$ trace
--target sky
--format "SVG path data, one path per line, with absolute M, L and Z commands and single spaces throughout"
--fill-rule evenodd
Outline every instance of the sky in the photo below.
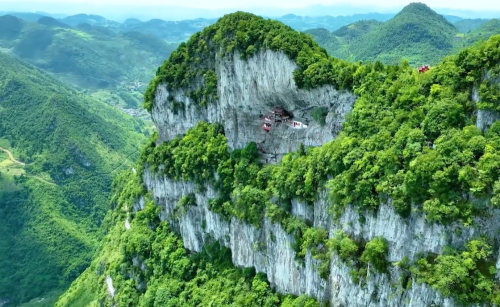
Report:
M 356 6 L 372 6 L 375 1 L 377 6 L 383 8 L 391 8 L 404 6 L 411 2 L 407 0 L 381 0 L 377 1 L 369 0 L 351 0 L 347 2 L 340 0 L 249 0 L 191 0 L 187 1 L 173 0 L 64 0 L 65 3 L 72 4 L 80 3 L 81 4 L 109 4 L 132 5 L 140 3 L 142 5 L 150 5 L 177 6 L 193 8 L 210 9 L 244 8 L 257 7 L 294 8 L 299 8 L 312 5 L 320 5 L 329 6 L 339 4 L 345 4 L 349 3 Z M 484 0 L 465 1 L 461 0 L 436 0 L 428 1 L 422 0 L 418 2 L 424 3 L 432 7 L 465 10 L 500 10 L 500 1 Z M 48 2 L 46 0 L 15 0 L 19 3 L 26 2 L 40 2 L 38 3 Z M 12 2 L 12 0 L 0 0 L 0 3 L 5 2 Z
M 373 12 L 384 13 L 396 13 L 411 2 L 411 0 L 351 0 L 347 2 L 343 0 L 190 0 L 186 1 L 174 0 L 0 0 L 0 11 L 40 11 L 50 13 L 58 13 L 70 15 L 79 13 L 96 14 L 120 21 L 130 17 L 145 19 L 158 18 L 170 20 L 176 20 L 200 18 L 216 18 L 228 13 L 238 10 L 242 10 L 270 17 L 282 16 L 289 13 L 304 16 L 316 16 L 331 15 L 331 16 L 360 14 Z M 500 18 L 500 1 L 484 0 L 465 1 L 461 0 L 419 0 L 442 14 L 454 15 L 466 18 Z

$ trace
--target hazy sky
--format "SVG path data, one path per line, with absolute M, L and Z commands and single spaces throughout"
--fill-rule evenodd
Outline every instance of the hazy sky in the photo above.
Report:
M 392 7 L 400 7 L 409 4 L 412 0 L 381 0 L 377 1 L 369 0 L 352 0 L 348 1 L 324 0 L 189 0 L 185 1 L 175 0 L 64 0 L 65 4 L 73 3 L 98 5 L 103 4 L 119 4 L 124 5 L 129 4 L 133 5 L 137 4 L 146 5 L 171 5 L 185 7 L 208 9 L 240 8 L 251 7 L 265 7 L 298 8 L 318 4 L 325 5 L 348 4 L 363 6 L 367 5 L 372 6 L 389 8 Z M 456 0 L 423 0 L 422 2 L 434 8 L 445 8 L 467 10 L 500 10 L 500 1 L 486 0 L 476 0 L 472 1 Z M 16 2 L 47 2 L 47 0 L 16 0 Z M 13 0 L 0 0 L 0 3 L 7 2 Z
M 331 16 L 361 14 L 376 12 L 394 14 L 410 3 L 417 1 L 407 0 L 352 0 L 348 1 L 344 0 L 182 0 L 46 0 L 0 0 L 0 11 L 13 11 L 34 12 L 38 11 L 70 15 L 81 13 L 101 15 L 114 20 L 121 21 L 131 17 L 147 20 L 154 18 L 169 20 L 178 20 L 200 18 L 217 18 L 237 10 L 241 10 L 268 17 L 276 17 L 291 14 L 303 16 Z M 500 0 L 420 0 L 441 14 L 453 15 L 465 18 L 500 18 Z

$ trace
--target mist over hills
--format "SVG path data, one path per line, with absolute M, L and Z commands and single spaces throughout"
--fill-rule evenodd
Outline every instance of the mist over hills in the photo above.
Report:
M 38 22 L 40 18 L 45 16 L 54 18 L 61 22 L 73 27 L 77 27 L 82 24 L 86 24 L 108 28 L 114 32 L 132 31 L 147 32 L 169 42 L 179 42 L 186 41 L 191 35 L 216 22 L 219 18 L 206 18 L 198 17 L 191 19 L 176 20 L 179 17 L 170 19 L 165 17 L 149 19 L 145 18 L 127 18 L 120 21 L 109 19 L 100 15 L 81 13 L 69 16 L 62 16 L 55 14 L 16 12 L 0 12 L 0 16 L 8 14 L 30 22 Z M 326 15 L 327 10 L 323 10 L 323 15 L 307 15 L 307 11 L 300 11 L 300 14 L 287 13 L 280 16 L 271 16 L 268 12 L 262 16 L 280 21 L 289 26 L 300 31 L 306 31 L 311 29 L 322 28 L 333 31 L 361 20 L 373 20 L 384 22 L 393 18 L 397 14 L 391 13 L 354 13 L 350 15 Z M 442 15 L 450 22 L 456 24 L 459 29 L 466 32 L 478 27 L 488 20 L 479 18 L 471 19 L 476 14 L 470 13 L 469 18 L 465 19 L 461 17 L 452 15 Z
M 16 1 L 10 0 L 2 2 L 2 11 L 15 11 L 34 12 L 39 11 L 63 14 L 67 16 L 84 13 L 104 16 L 109 19 L 122 22 L 129 18 L 137 18 L 142 20 L 159 19 L 176 21 L 200 18 L 213 19 L 240 10 L 250 12 L 257 15 L 266 16 L 274 18 L 290 14 L 305 16 L 318 17 L 327 15 L 334 16 L 346 16 L 358 14 L 367 14 L 376 12 L 386 14 L 397 14 L 405 5 L 398 5 L 390 7 L 384 7 L 376 4 L 368 5 L 339 4 L 329 5 L 306 5 L 300 8 L 254 7 L 235 7 L 227 9 L 213 9 L 193 8 L 169 5 L 154 5 L 143 3 L 134 5 L 130 4 L 122 4 L 118 6 L 104 3 L 95 4 L 89 3 L 77 3 L 60 1 Z M 458 16 L 464 18 L 491 18 L 500 17 L 500 11 L 490 10 L 461 10 L 445 8 L 432 8 L 441 14 Z

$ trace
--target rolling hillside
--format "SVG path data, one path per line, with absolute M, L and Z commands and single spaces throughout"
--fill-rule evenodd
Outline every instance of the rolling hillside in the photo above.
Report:
M 167 43 L 153 35 L 134 31 L 128 31 L 118 34 L 106 27 L 83 24 L 74 28 L 58 20 L 48 17 L 43 17 L 36 23 L 24 21 L 12 16 L 0 16 L 0 50 L 14 54 L 22 59 L 43 69 L 79 88 L 84 89 L 96 97 L 111 104 L 118 105 L 128 108 L 137 108 L 142 100 L 142 96 L 147 82 L 154 74 L 156 68 L 170 53 L 176 45 Z M 76 19 L 68 17 L 67 22 Z
M 116 109 L 76 91 L 31 65 L 20 61 L 12 56 L 0 53 L 0 148 L 0 238 L 0 302 L 9 301 L 13 306 L 37 297 L 44 297 L 46 306 L 50 306 L 50 297 L 61 291 L 86 268 L 102 234 L 99 230 L 109 206 L 108 198 L 112 178 L 116 172 L 127 168 L 138 155 L 138 149 L 144 138 L 143 123 L 123 114 Z
M 445 17 L 438 14 L 424 4 L 418 3 L 411 3 L 393 18 L 385 22 L 378 22 L 374 20 L 356 22 L 332 32 L 325 29 L 313 29 L 306 31 L 323 47 L 333 56 L 343 59 L 354 61 L 379 61 L 389 64 L 396 64 L 405 59 L 413 66 L 429 64 L 433 65 L 440 61 L 446 55 L 457 52 L 463 48 L 469 46 L 478 40 L 484 40 L 495 34 L 500 33 L 499 21 L 495 19 L 489 21 L 482 19 L 463 19 L 451 24 Z
M 480 41 L 486 40 L 493 35 L 500 34 L 500 19 L 492 19 L 482 24 L 477 28 L 470 31 L 463 36 L 464 45 L 466 46 L 474 44 Z
M 453 50 L 453 39 L 457 32 L 456 28 L 442 16 L 436 13 L 424 4 L 414 3 L 407 6 L 392 19 L 368 32 L 352 43 L 352 49 L 357 59 L 368 60 L 372 61 L 379 60 L 386 63 L 397 63 L 404 57 L 408 59 L 411 64 L 418 65 L 429 63 L 435 63 Z
M 463 19 L 453 23 L 454 25 L 460 33 L 467 33 L 478 28 L 485 23 L 488 22 L 488 19 L 482 19 L 478 18 L 476 19 Z

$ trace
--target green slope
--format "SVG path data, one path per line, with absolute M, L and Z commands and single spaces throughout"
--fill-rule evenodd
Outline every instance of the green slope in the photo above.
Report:
M 353 49 L 356 50 L 356 57 L 371 61 L 378 60 L 388 63 L 399 63 L 403 57 L 408 59 L 411 64 L 417 65 L 429 63 L 433 65 L 453 50 L 453 45 L 452 40 L 455 36 L 457 32 L 456 28 L 451 24 L 442 16 L 436 13 L 424 4 L 414 3 L 407 6 L 392 19 L 362 37 L 357 41 L 353 43 Z
M 169 44 L 152 35 L 131 31 L 118 34 L 104 27 L 86 24 L 76 28 L 71 28 L 51 18 L 43 18 L 37 23 L 22 21 L 14 17 L 7 15 L 0 17 L 0 51 L 11 52 L 26 61 L 52 73 L 59 78 L 91 93 L 109 103 L 121 105 L 130 108 L 136 108 L 141 101 L 141 97 L 147 83 L 152 77 L 156 68 L 161 62 L 177 45 Z
M 454 25 L 460 33 L 468 33 L 468 32 L 476 29 L 485 23 L 488 22 L 488 19 L 482 19 L 476 18 L 478 19 L 463 19 L 453 23 Z
M 326 188 L 331 200 L 329 212 L 334 220 L 348 206 L 354 206 L 361 214 L 375 211 L 390 198 L 395 210 L 405 220 L 411 212 L 421 215 L 428 223 L 443 224 L 457 223 L 468 227 L 476 216 L 500 205 L 500 121 L 495 122 L 485 134 L 474 125 L 478 109 L 499 111 L 499 86 L 481 78 L 486 70 L 498 77 L 500 58 L 500 35 L 490 38 L 487 42 L 448 57 L 422 75 L 406 63 L 396 66 L 373 63 L 350 63 L 330 57 L 310 37 L 280 23 L 245 13 L 228 14 L 181 46 L 159 69 L 146 95 L 146 107 L 151 111 L 156 86 L 164 81 L 168 88 L 184 88 L 200 76 L 205 76 L 205 86 L 191 92 L 202 108 L 216 99 L 215 63 L 209 59 L 239 51 L 244 59 L 265 48 L 283 52 L 298 64 L 293 78 L 300 88 L 315 88 L 327 84 L 354 92 L 358 98 L 338 137 L 327 144 L 288 154 L 278 165 L 261 165 L 256 158 L 257 150 L 255 142 L 240 150 L 229 152 L 221 127 L 216 124 L 200 123 L 179 138 L 159 144 L 152 138 L 141 156 L 137 174 L 125 173 L 116 182 L 115 210 L 110 220 L 110 231 L 92 265 L 59 300 L 57 306 L 218 306 L 239 305 L 234 299 L 241 297 L 249 303 L 242 306 L 280 306 L 282 301 L 265 301 L 272 296 L 260 278 L 240 272 L 239 285 L 225 269 L 234 270 L 229 263 L 221 265 L 220 248 L 186 258 L 177 236 L 170 232 L 167 225 L 158 221 L 158 208 L 148 203 L 145 210 L 135 214 L 126 210 L 141 195 L 148 198 L 140 177 L 145 165 L 173 180 L 188 180 L 201 185 L 211 183 L 221 197 L 210 202 L 210 210 L 228 219 L 237 218 L 259 227 L 265 215 L 295 238 L 294 247 L 298 264 L 308 249 L 320 263 L 317 269 L 322 277 L 327 277 L 330 258 L 334 253 L 349 267 L 353 283 L 362 284 L 368 274 L 385 274 L 393 264 L 387 261 L 387 246 L 383 238 L 376 237 L 367 242 L 357 239 L 354 233 L 339 233 L 329 239 L 327 229 L 313 227 L 291 214 L 289 204 L 294 198 L 310 205 L 317 200 L 318 192 Z M 411 282 L 427 284 L 443 295 L 465 306 L 500 304 L 500 288 L 494 266 L 499 245 L 495 232 L 482 237 L 475 237 L 455 249 L 445 248 L 443 254 L 420 255 L 411 263 L 406 256 L 395 269 L 404 277 L 391 283 L 395 294 L 405 290 Z M 108 274 L 114 277 L 115 299 L 107 293 L 105 279 Z M 472 103 L 471 98 L 473 87 L 479 87 L 481 104 Z M 146 265 L 144 272 L 133 264 L 136 254 Z M 128 213 L 132 229 L 126 232 L 123 225 Z M 192 205 L 188 194 L 178 206 Z M 255 294 L 263 300 L 254 301 L 253 290 L 265 290 Z M 205 272 L 204 261 L 211 262 L 210 272 Z M 257 287 L 249 289 L 250 278 Z M 228 276 L 227 282 L 222 282 L 220 276 Z M 305 306 L 298 303 L 289 306 Z
M 355 61 L 356 59 L 356 50 L 352 48 L 353 43 L 360 39 L 364 35 L 373 31 L 383 23 L 375 20 L 361 20 L 346 26 L 344 26 L 333 32 L 331 32 L 326 29 L 313 29 L 305 31 L 305 33 L 310 34 L 319 45 L 327 50 L 329 54 L 333 55 L 341 59 Z
M 122 114 L 116 109 L 71 89 L 42 71 L 11 56 L 0 53 L 0 145 L 27 165 L 13 165 L 3 151 L 0 160 L 0 252 L 0 300 L 9 300 L 13 305 L 44 295 L 50 291 L 63 289 L 87 267 L 101 234 L 99 227 L 109 206 L 108 199 L 111 180 L 116 172 L 130 166 L 130 161 L 137 157 L 137 148 L 144 138 L 143 123 Z
M 350 40 L 354 40 L 359 38 L 365 34 L 374 30 L 384 23 L 376 20 L 362 20 L 357 22 L 356 22 L 340 28 L 332 33 L 335 36 L 344 38 Z
M 325 34 L 319 38 L 314 32 L 309 31 L 313 38 L 333 56 L 348 60 L 379 61 L 389 64 L 399 63 L 403 59 L 407 59 L 411 65 L 435 64 L 445 56 L 453 52 L 461 39 L 456 28 L 443 17 L 432 10 L 424 4 L 418 3 L 412 3 L 406 7 L 393 18 L 383 23 L 378 23 L 371 21 L 358 22 L 333 32 L 331 40 L 324 40 Z M 343 47 L 337 47 L 337 41 L 330 42 L 338 37 Z
M 477 28 L 471 31 L 464 35 L 464 45 L 471 45 L 480 41 L 485 41 L 493 35 L 500 34 L 500 19 L 493 19 L 484 23 Z

